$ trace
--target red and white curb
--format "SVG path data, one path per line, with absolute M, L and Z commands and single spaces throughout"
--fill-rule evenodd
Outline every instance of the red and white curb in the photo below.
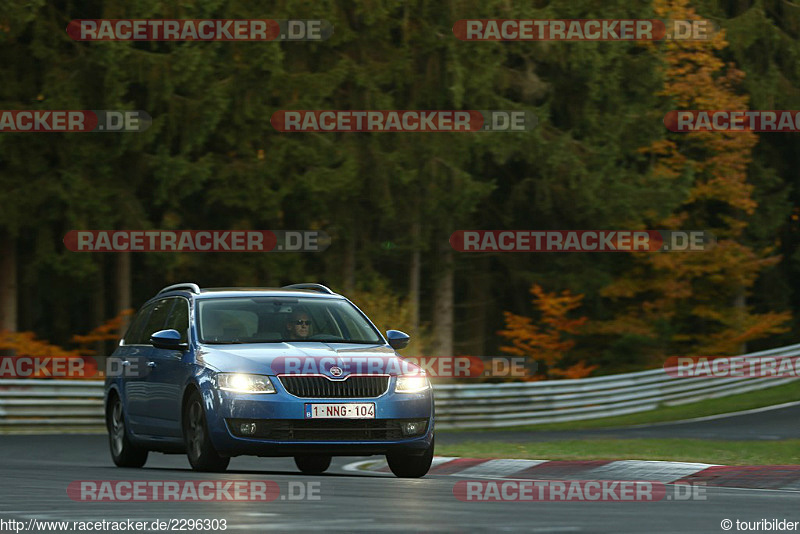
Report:
M 548 461 L 542 460 L 462 458 L 452 457 L 434 457 L 429 474 L 474 478 L 552 480 L 645 480 L 666 483 L 700 483 L 710 486 L 800 491 L 800 465 L 774 466 L 729 466 L 699 463 L 629 460 Z M 343 469 L 353 472 L 391 473 L 384 459 L 371 459 L 347 464 Z

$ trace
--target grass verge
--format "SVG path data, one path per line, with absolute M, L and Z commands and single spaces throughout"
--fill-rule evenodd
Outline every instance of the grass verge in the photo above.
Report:
M 436 445 L 436 455 L 478 458 L 507 458 L 561 460 L 619 460 L 626 459 L 694 462 L 727 465 L 800 465 L 800 440 L 760 441 L 717 441 L 686 439 L 598 439 L 594 440 L 568 440 L 552 442 L 516 443 L 493 441 L 471 442 L 449 445 Z

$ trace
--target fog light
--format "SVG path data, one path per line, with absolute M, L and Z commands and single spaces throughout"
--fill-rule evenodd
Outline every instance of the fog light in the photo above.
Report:
M 240 426 L 240 434 L 250 436 L 254 435 L 256 432 L 256 423 L 242 423 Z
M 418 435 L 424 433 L 426 429 L 427 424 L 427 420 L 419 420 L 415 421 L 405 422 L 401 424 L 402 431 L 405 436 L 409 436 Z

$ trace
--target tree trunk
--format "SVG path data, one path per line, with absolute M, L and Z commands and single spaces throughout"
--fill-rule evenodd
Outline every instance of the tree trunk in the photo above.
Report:
M 411 261 L 409 273 L 409 302 L 411 310 L 411 331 L 414 335 L 418 333 L 420 324 L 420 294 L 421 272 L 421 260 L 420 241 L 421 227 L 419 221 L 414 221 L 411 228 L 412 240 L 412 248 Z
M 117 314 L 132 307 L 131 302 L 131 252 L 122 252 L 117 254 L 116 275 L 116 300 L 115 304 Z M 120 326 L 119 337 L 123 337 L 128 327 L 128 320 L 123 320 Z
M 104 269 L 106 263 L 100 255 L 97 275 L 95 277 L 95 283 L 93 299 L 93 318 L 91 327 L 92 329 L 104 323 L 106 319 L 105 298 L 106 295 Z M 98 357 L 104 358 L 106 354 L 105 341 L 96 341 L 94 349 Z
M 17 274 L 17 239 L 4 232 L 0 236 L 0 331 L 16 332 L 18 328 L 18 297 Z
M 736 311 L 740 329 L 744 328 L 745 317 L 746 313 L 746 293 L 744 288 L 739 288 L 739 291 L 734 301 L 734 308 Z M 739 348 L 738 354 L 747 354 L 747 343 L 742 343 Z
M 469 262 L 472 268 L 465 278 L 469 288 L 469 298 L 465 300 L 464 306 L 466 309 L 464 314 L 466 318 L 463 322 L 463 331 L 469 334 L 462 340 L 455 343 L 455 347 L 459 354 L 463 353 L 478 356 L 486 355 L 487 332 L 488 316 L 487 312 L 493 301 L 491 297 L 491 282 L 490 265 L 487 257 L 482 257 Z M 459 330 L 461 331 L 462 322 L 459 322 Z
M 347 248 L 345 252 L 345 260 L 343 265 L 344 271 L 343 275 L 344 283 L 344 294 L 351 294 L 355 288 L 356 253 L 356 236 L 354 231 L 347 243 Z
M 454 295 L 454 280 L 453 251 L 447 241 L 439 246 L 439 270 L 437 278 L 435 293 L 434 326 L 434 355 L 439 356 L 453 356 L 453 337 L 454 309 L 453 305 Z

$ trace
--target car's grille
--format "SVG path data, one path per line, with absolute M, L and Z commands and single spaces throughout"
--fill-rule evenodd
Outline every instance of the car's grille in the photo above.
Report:
M 387 441 L 404 439 L 400 424 L 417 420 L 412 419 L 336 420 L 331 419 L 319 420 L 262 419 L 258 420 L 238 419 L 227 419 L 229 428 L 235 436 L 259 439 L 266 439 L 280 441 L 317 441 L 321 442 L 346 441 Z M 241 425 L 256 425 L 255 432 L 244 435 L 241 431 Z M 423 430 L 419 435 L 425 434 Z
M 284 375 L 279 377 L 282 385 L 289 393 L 298 397 L 309 398 L 368 398 L 380 396 L 388 389 L 389 376 L 351 376 L 343 380 L 331 380 L 323 376 Z

